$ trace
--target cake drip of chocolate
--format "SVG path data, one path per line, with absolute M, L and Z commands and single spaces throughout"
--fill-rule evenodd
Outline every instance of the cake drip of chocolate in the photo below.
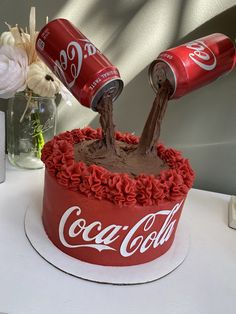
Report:
M 169 82 L 164 82 L 157 94 L 151 110 L 142 133 L 139 144 L 129 144 L 115 140 L 115 128 L 113 122 L 113 106 L 111 96 L 105 95 L 98 104 L 97 109 L 100 115 L 100 123 L 102 130 L 102 139 L 85 141 L 74 145 L 75 159 L 78 161 L 82 161 L 89 165 L 95 164 L 103 167 L 110 171 L 120 173 L 127 173 L 133 177 L 137 176 L 140 174 L 147 174 L 158 175 L 161 170 L 169 168 L 158 156 L 155 148 L 159 139 L 161 123 L 166 109 L 168 99 L 170 94 L 171 88 Z
M 160 87 L 157 93 L 150 112 L 145 124 L 137 149 L 136 153 L 143 155 L 156 154 L 155 148 L 158 142 L 160 136 L 161 124 L 166 110 L 169 97 L 171 93 L 172 87 L 167 79 Z
M 100 116 L 100 123 L 102 130 L 102 139 L 103 145 L 105 145 L 107 149 L 116 152 L 115 145 L 115 127 L 113 121 L 113 109 L 112 96 L 110 95 L 104 95 L 104 96 L 98 104 L 97 107 L 97 111 L 99 112 Z

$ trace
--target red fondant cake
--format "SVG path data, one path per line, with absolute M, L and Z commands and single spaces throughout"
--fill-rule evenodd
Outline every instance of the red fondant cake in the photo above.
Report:
M 168 164 L 169 169 L 161 171 L 158 176 L 142 174 L 133 178 L 126 174 L 114 173 L 95 165 L 88 166 L 84 163 L 76 161 L 74 157 L 74 145 L 84 140 L 101 139 L 101 129 L 95 130 L 87 128 L 63 133 L 44 145 L 42 159 L 45 164 L 45 181 L 43 207 L 43 222 L 45 230 L 49 238 L 60 250 L 69 255 L 80 260 L 95 264 L 111 266 L 124 266 L 141 264 L 155 259 L 164 254 L 172 245 L 184 202 L 193 182 L 194 174 L 187 160 L 182 157 L 180 153 L 172 149 L 167 149 L 162 145 L 157 145 L 157 155 Z M 138 138 L 133 135 L 116 132 L 116 140 L 132 144 L 138 144 Z

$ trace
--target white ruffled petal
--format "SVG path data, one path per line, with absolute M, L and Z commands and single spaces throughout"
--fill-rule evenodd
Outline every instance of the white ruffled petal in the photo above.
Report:
M 13 46 L 15 45 L 15 41 L 13 36 L 11 32 L 10 31 L 6 31 L 2 33 L 0 37 L 0 44 L 3 45 L 8 45 Z
M 8 98 L 13 97 L 16 92 L 25 89 L 26 85 L 26 80 L 28 65 L 28 58 L 26 52 L 22 49 L 5 45 L 0 48 L 0 98 Z

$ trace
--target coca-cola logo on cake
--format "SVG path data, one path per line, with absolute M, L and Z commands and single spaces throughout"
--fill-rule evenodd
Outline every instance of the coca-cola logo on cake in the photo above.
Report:
M 137 252 L 141 254 L 152 248 L 156 249 L 157 247 L 162 245 L 169 240 L 175 228 L 177 222 L 175 215 L 180 209 L 183 202 L 178 203 L 171 209 L 160 210 L 146 215 L 135 223 L 134 225 L 124 225 L 110 224 L 106 226 L 101 219 L 88 224 L 82 210 L 79 206 L 72 206 L 65 211 L 60 220 L 59 227 L 59 237 L 63 246 L 67 248 L 90 248 L 101 252 L 105 250 L 110 250 L 117 251 L 122 257 L 129 257 Z M 161 217 L 162 222 L 158 227 L 158 231 L 155 227 L 155 223 Z M 119 238 L 122 238 L 120 245 L 115 245 Z M 68 223 L 71 217 L 72 221 Z M 71 242 L 75 239 L 75 243 Z
M 192 52 L 189 53 L 189 56 L 193 62 L 203 69 L 209 71 L 213 70 L 216 66 L 217 62 L 216 57 L 209 47 L 202 41 L 201 40 L 197 40 L 191 42 L 186 45 L 186 48 L 190 49 Z
M 49 238 L 60 250 L 67 254 L 80 260 L 95 264 L 111 266 L 124 266 L 140 264 L 153 260 L 167 252 L 174 240 L 175 234 L 185 198 L 179 201 L 161 201 L 159 205 L 141 206 L 124 206 L 120 207 L 109 201 L 105 200 L 97 200 L 93 198 L 89 198 L 78 192 L 70 191 L 57 183 L 57 181 L 51 175 L 46 172 L 45 177 L 45 184 L 43 208 L 43 221 L 44 227 Z

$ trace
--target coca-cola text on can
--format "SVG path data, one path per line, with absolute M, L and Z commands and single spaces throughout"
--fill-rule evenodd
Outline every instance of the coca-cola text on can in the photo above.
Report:
M 231 71 L 235 65 L 235 46 L 231 39 L 223 34 L 215 33 L 179 46 L 174 48 L 169 49 L 161 53 L 151 64 L 149 68 L 149 80 L 154 90 L 157 91 L 161 83 L 166 79 L 168 79 L 172 86 L 172 93 L 170 97 L 172 99 L 179 98 L 192 91 L 210 83 L 219 77 Z
M 66 19 L 56 19 L 45 25 L 39 33 L 36 42 L 36 49 L 39 56 L 82 105 L 89 107 L 96 111 L 96 106 L 104 94 L 111 94 L 114 101 L 121 92 L 123 88 L 123 84 L 118 70 L 81 32 Z

